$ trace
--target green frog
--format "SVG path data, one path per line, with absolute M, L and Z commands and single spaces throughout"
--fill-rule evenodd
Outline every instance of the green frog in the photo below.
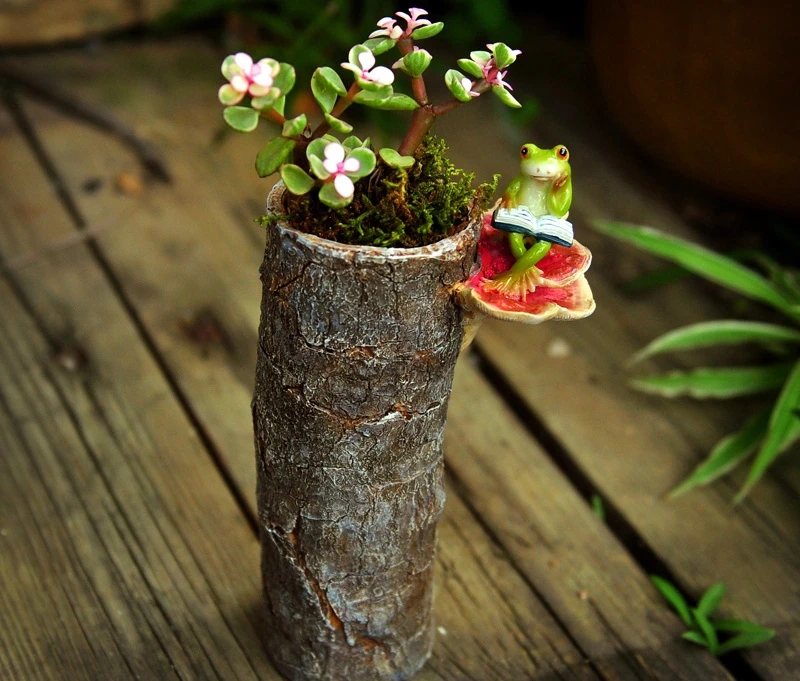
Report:
M 523 145 L 520 151 L 520 174 L 513 179 L 504 192 L 500 204 L 504 208 L 527 207 L 534 216 L 553 215 L 559 218 L 567 218 L 572 199 L 572 184 L 568 149 L 563 145 L 558 145 L 551 149 L 542 149 L 531 143 Z M 535 266 L 550 250 L 553 243 L 510 231 L 508 235 L 510 249 L 517 261 L 511 269 L 492 280 L 492 288 L 508 293 L 524 294 L 533 290 L 540 271 Z

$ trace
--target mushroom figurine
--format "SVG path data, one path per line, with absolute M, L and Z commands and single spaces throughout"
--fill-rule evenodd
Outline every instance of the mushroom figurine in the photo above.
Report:
M 591 252 L 572 237 L 572 225 L 566 220 L 572 199 L 571 171 L 568 161 L 569 153 L 563 144 L 543 151 L 531 143 L 521 147 L 520 174 L 512 180 L 494 210 L 484 215 L 477 247 L 478 263 L 470 277 L 455 288 L 460 305 L 470 313 L 462 349 L 470 344 L 484 316 L 532 324 L 537 324 L 550 319 L 571 320 L 587 317 L 595 310 L 595 304 L 591 290 L 584 274 L 591 264 Z

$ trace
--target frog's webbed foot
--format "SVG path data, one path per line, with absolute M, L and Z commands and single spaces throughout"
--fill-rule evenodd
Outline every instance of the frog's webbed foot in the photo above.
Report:
M 533 292 L 542 280 L 542 272 L 537 266 L 533 266 L 517 271 L 512 269 L 496 276 L 491 279 L 484 280 L 484 289 L 496 291 L 504 295 L 517 296 L 524 299 L 527 294 Z

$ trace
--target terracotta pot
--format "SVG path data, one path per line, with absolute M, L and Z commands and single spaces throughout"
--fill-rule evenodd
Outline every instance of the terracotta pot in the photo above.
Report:
M 637 2 L 633 0 L 592 1 L 590 22 L 591 44 L 600 84 L 610 110 L 622 126 L 644 149 L 687 178 L 734 196 L 800 214 L 800 53 L 797 37 L 800 20 L 800 3 L 771 0 L 756 3 L 701 0 L 672 0 L 668 2 Z
M 436 526 L 444 504 L 442 438 L 454 370 L 464 330 L 464 313 L 454 300 L 454 286 L 467 278 L 474 263 L 479 222 L 427 248 L 399 249 L 344 245 L 294 231 L 281 222 L 268 228 L 261 276 L 263 288 L 256 382 L 253 409 L 257 456 L 258 502 L 268 651 L 280 671 L 290 679 L 342 681 L 398 680 L 410 678 L 429 658 L 435 634 L 431 613 Z M 280 211 L 283 187 L 280 183 L 269 196 L 268 211 Z

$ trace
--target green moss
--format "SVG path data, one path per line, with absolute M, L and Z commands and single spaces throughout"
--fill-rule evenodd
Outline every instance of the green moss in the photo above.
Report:
M 289 225 L 294 229 L 343 243 L 389 247 L 416 247 L 436 242 L 457 232 L 475 212 L 484 212 L 496 190 L 499 176 L 495 175 L 492 181 L 473 188 L 474 174 L 457 169 L 446 157 L 447 146 L 442 139 L 429 135 L 414 155 L 417 162 L 407 171 L 395 169 L 380 161 L 370 177 L 357 183 L 352 204 L 335 212 L 320 202 L 315 192 L 301 197 L 286 193 L 286 206 Z M 267 216 L 261 219 L 262 225 L 287 217 L 283 216 Z

